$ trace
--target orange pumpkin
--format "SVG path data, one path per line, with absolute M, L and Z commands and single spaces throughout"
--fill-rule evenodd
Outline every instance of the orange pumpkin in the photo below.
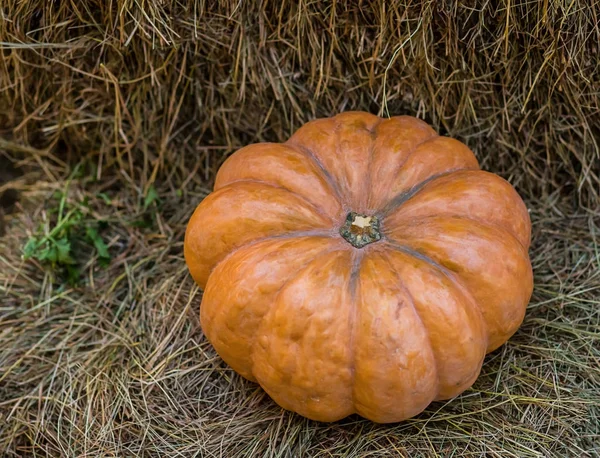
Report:
M 261 143 L 244 147 L 227 159 L 217 174 L 214 191 L 197 207 L 187 228 L 184 246 L 185 260 L 195 281 L 204 289 L 200 320 L 205 334 L 224 361 L 248 380 L 257 381 L 280 406 L 319 421 L 335 421 L 355 412 L 376 422 L 395 422 L 419 414 L 432 401 L 452 398 L 471 386 L 479 374 L 485 354 L 501 346 L 520 326 L 532 291 L 532 272 L 528 254 L 531 228 L 528 210 L 508 181 L 480 169 L 472 151 L 459 141 L 437 135 L 425 122 L 406 116 L 384 119 L 362 112 L 347 112 L 331 118 L 315 120 L 304 125 L 285 144 Z

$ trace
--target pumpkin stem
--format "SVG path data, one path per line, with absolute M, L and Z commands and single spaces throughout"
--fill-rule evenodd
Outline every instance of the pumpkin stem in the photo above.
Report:
M 357 248 L 361 248 L 369 244 L 381 239 L 379 220 L 376 216 L 372 216 L 362 215 L 355 212 L 350 212 L 347 216 L 345 223 L 340 229 L 340 235 L 353 246 Z

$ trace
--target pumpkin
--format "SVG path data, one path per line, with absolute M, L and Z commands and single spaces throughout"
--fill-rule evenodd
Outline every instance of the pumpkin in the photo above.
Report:
M 243 147 L 226 160 L 217 174 L 214 190 L 196 209 L 186 229 L 184 255 L 193 279 L 204 289 L 200 313 L 202 330 L 224 361 L 242 376 L 258 383 L 279 405 L 316 421 L 335 421 L 355 412 L 378 423 L 397 422 L 422 412 L 432 401 L 453 398 L 474 384 L 486 354 L 501 346 L 519 328 L 532 292 L 532 271 L 528 253 L 531 229 L 527 208 L 513 187 L 499 176 L 481 170 L 472 151 L 458 140 L 438 135 L 427 123 L 407 115 L 385 119 L 363 112 L 345 112 L 334 117 L 307 122 L 284 144 L 262 143 Z

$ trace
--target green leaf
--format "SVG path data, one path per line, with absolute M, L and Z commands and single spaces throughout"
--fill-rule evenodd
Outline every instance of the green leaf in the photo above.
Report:
M 158 201 L 158 194 L 153 184 L 148 189 L 146 196 L 145 196 L 143 208 L 145 212 L 147 209 L 153 202 Z
M 57 257 L 56 261 L 60 264 L 74 264 L 75 262 L 70 253 L 71 251 L 71 244 L 67 239 L 63 238 L 53 242 L 55 246 L 57 254 L 56 257 Z
M 93 244 L 97 252 L 99 257 L 109 260 L 110 258 L 110 254 L 107 246 L 95 228 L 91 226 L 86 226 L 86 234 L 88 238 Z
M 107 246 L 101 238 L 94 241 L 94 245 L 98 253 L 99 257 L 107 259 L 110 259 L 110 255 Z
M 84 168 L 82 166 L 82 162 L 79 162 L 73 169 L 68 180 L 69 184 L 71 180 L 81 178 L 84 176 L 85 172 Z
M 54 264 L 58 261 L 58 250 L 54 244 L 46 243 L 44 247 L 37 253 L 36 258 L 40 261 L 47 261 Z
M 79 282 L 80 276 L 80 272 L 78 268 L 72 265 L 67 265 L 66 268 L 67 276 L 67 280 L 70 285 L 73 286 L 77 285 Z
M 23 249 L 23 254 L 25 259 L 29 259 L 34 256 L 38 248 L 39 241 L 34 237 L 30 237 Z
M 106 193 L 100 192 L 101 193 L 97 193 L 97 196 L 101 198 L 104 202 L 107 205 L 111 205 L 112 202 L 108 195 Z
M 86 236 L 89 242 L 90 242 L 94 243 L 95 239 L 96 239 L 100 237 L 95 227 L 91 226 L 86 226 Z

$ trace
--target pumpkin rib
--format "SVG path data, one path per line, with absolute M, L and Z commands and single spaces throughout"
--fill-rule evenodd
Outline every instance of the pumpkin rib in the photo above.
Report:
M 367 161 L 367 152 L 372 140 L 372 126 L 380 121 L 377 116 L 365 113 L 345 112 L 331 118 L 319 119 L 307 123 L 294 133 L 288 142 L 310 152 L 330 175 L 335 182 L 345 210 L 366 211 L 365 203 L 367 192 L 365 188 Z
M 269 240 L 288 239 L 303 237 L 321 237 L 331 239 L 335 239 L 338 231 L 328 231 L 316 229 L 314 230 L 294 231 L 286 233 L 271 235 L 252 240 L 246 243 L 234 248 L 230 251 L 220 260 L 214 265 L 210 272 L 209 277 L 216 268 L 223 262 L 240 250 Z
M 447 274 L 452 271 L 438 263 L 434 260 L 426 255 L 419 252 L 406 245 L 404 245 L 392 239 L 386 239 L 385 244 L 395 250 L 403 253 L 420 260 L 426 262 L 439 270 L 446 270 L 443 274 Z
M 472 299 L 454 279 L 425 262 L 408 255 L 398 250 L 384 249 L 388 259 L 411 295 L 416 309 L 429 333 L 433 352 L 436 356 L 439 382 L 436 400 L 450 399 L 471 385 L 480 369 L 485 355 L 488 342 L 486 323 L 476 304 L 465 304 Z
M 322 258 L 336 251 L 339 251 L 339 246 L 334 245 L 325 249 L 314 257 L 310 259 L 297 268 L 280 286 L 273 295 L 271 305 L 265 313 L 259 319 L 256 328 L 256 333 L 260 328 L 262 323 L 266 315 L 277 302 L 279 296 L 286 286 L 291 282 L 314 261 Z M 254 370 L 254 360 L 253 356 L 254 352 L 253 348 L 256 341 L 255 339 L 250 349 L 250 364 L 251 362 L 250 372 L 255 379 Z
M 403 162 L 398 165 L 393 175 L 394 176 L 398 176 L 401 172 L 402 169 L 406 164 L 410 158 L 416 151 L 420 146 L 434 139 L 439 137 L 439 135 L 435 134 L 433 134 L 433 135 L 425 140 L 420 142 L 413 147 L 407 155 Z M 383 207 L 385 207 L 389 204 L 387 204 Z
M 333 119 L 334 123 L 334 127 L 332 135 L 334 135 L 336 139 L 335 144 L 335 155 L 339 157 L 340 155 L 340 134 L 341 124 L 336 115 Z M 346 202 L 345 208 L 349 208 L 353 205 L 346 203 L 352 200 L 351 198 Z M 349 190 L 347 188 L 341 196 L 346 196 Z M 337 180 L 335 180 L 337 184 Z
M 265 142 L 252 144 L 238 150 L 226 160 L 220 168 L 217 174 L 214 187 L 215 191 L 230 184 L 244 180 L 255 180 L 259 182 L 283 187 L 287 190 L 303 197 L 312 203 L 323 208 L 327 213 L 336 214 L 343 210 L 340 199 L 322 170 L 308 155 L 291 145 Z
M 323 177 L 334 193 L 341 206 L 346 210 L 348 209 L 348 204 L 341 191 L 336 180 L 332 176 L 319 159 L 311 149 L 299 143 L 292 143 L 290 139 L 284 144 L 304 155 L 315 164 L 322 174 Z
M 310 259 L 297 268 L 298 269 L 286 279 L 272 296 L 271 307 L 267 311 L 260 319 L 256 327 L 257 333 L 261 326 L 263 321 L 271 309 L 276 303 L 282 291 L 301 273 L 308 268 L 310 264 L 330 253 L 337 251 L 336 248 L 332 248 L 315 256 L 314 258 Z M 250 348 L 250 357 L 251 365 L 250 372 L 257 382 L 262 386 L 254 373 L 254 347 L 258 344 L 256 339 L 254 339 Z M 272 366 L 268 360 L 267 364 Z M 263 389 L 267 390 L 263 386 Z
M 268 262 L 273 262 L 274 254 L 286 251 L 293 243 L 297 242 L 306 241 L 311 238 L 316 238 L 323 239 L 323 245 L 314 249 L 310 247 L 310 250 L 316 251 L 315 256 L 320 256 L 326 252 L 332 251 L 339 248 L 341 244 L 334 239 L 327 237 L 320 237 L 310 236 L 304 237 L 290 238 L 284 241 L 282 239 L 279 244 L 277 238 L 270 238 L 264 239 L 260 242 L 252 243 L 245 245 L 238 250 L 232 255 L 221 261 L 215 268 L 216 277 L 210 276 L 203 296 L 201 308 L 201 322 L 203 327 L 208 327 L 206 336 L 210 339 L 210 330 L 215 329 L 219 329 L 223 324 L 222 318 L 219 325 L 219 315 L 226 316 L 227 321 L 236 319 L 231 314 L 231 304 L 224 300 L 227 296 L 220 295 L 220 300 L 223 304 L 221 311 L 217 314 L 213 304 L 215 300 L 211 295 L 215 287 L 213 277 L 218 284 L 220 280 L 220 275 L 224 275 L 222 270 L 227 268 L 227 263 L 232 262 L 240 263 L 240 259 L 231 259 L 241 254 L 242 259 L 254 250 L 256 246 L 263 245 L 259 248 L 265 251 L 253 259 L 252 265 L 255 267 L 262 264 L 267 257 L 272 259 Z M 244 272 L 244 277 L 235 277 L 225 276 L 228 291 L 235 290 L 242 284 L 254 275 L 252 269 Z M 253 309 L 259 323 L 263 316 L 256 313 L 256 300 L 264 297 L 264 288 L 261 288 L 262 293 L 255 297 L 248 298 L 244 301 L 245 305 Z M 241 371 L 239 367 L 235 368 L 244 376 L 255 381 L 254 377 L 251 370 L 251 363 L 246 369 Z M 295 276 L 299 270 L 303 268 L 302 266 L 290 267 L 293 271 L 290 276 Z M 218 340 L 214 341 L 210 341 L 216 349 L 219 350 Z M 226 357 L 222 358 L 233 367 L 236 367 Z M 306 265 L 315 258 L 310 258 L 302 265 Z M 233 331 L 228 322 L 224 325 L 229 329 Z M 238 301 L 233 299 L 234 307 L 237 307 Z M 207 310 L 205 300 L 212 307 Z M 294 258 L 290 258 L 290 265 L 295 263 Z M 254 339 L 255 335 L 253 333 L 251 337 L 246 336 L 246 338 Z M 273 294 L 275 295 L 279 292 L 280 286 Z M 265 312 L 268 312 L 268 306 Z M 244 265 L 245 261 L 240 265 Z
M 372 182 L 372 168 L 374 160 L 374 151 L 376 143 L 377 132 L 376 130 L 379 125 L 384 121 L 384 118 L 380 118 L 376 124 L 374 125 L 372 129 L 367 129 L 371 134 L 371 145 L 369 151 L 369 158 L 367 168 L 365 188 L 365 196 L 366 206 L 370 205 L 369 204 L 371 194 Z
M 398 181 L 404 174 L 398 175 L 399 169 L 408 167 L 413 160 L 417 151 L 420 151 L 419 145 L 439 138 L 436 131 L 421 120 L 408 116 L 397 116 L 384 119 L 379 123 L 376 129 L 374 153 L 372 159 L 372 165 L 369 172 L 369 177 L 371 185 L 368 194 L 367 205 L 373 211 L 380 209 L 388 202 L 389 198 L 398 192 L 395 187 Z
M 340 246 L 334 246 L 329 249 L 325 250 L 317 255 L 313 258 L 309 260 L 297 269 L 295 273 L 291 275 L 286 281 L 284 281 L 277 291 L 274 294 L 272 303 L 276 303 L 281 292 L 288 284 L 296 278 L 298 274 L 304 270 L 313 262 L 328 254 L 338 251 L 348 251 L 344 248 L 340 249 Z
M 492 229 L 501 231 L 512 239 L 517 242 L 520 247 L 527 253 L 530 247 L 524 245 L 519 239 L 513 231 L 505 227 L 493 224 L 491 224 L 487 221 L 481 219 L 475 218 L 469 216 L 455 215 L 442 215 L 443 218 L 448 219 L 456 219 L 469 221 L 478 224 L 487 228 L 492 228 Z M 432 219 L 441 217 L 438 215 L 429 215 L 420 218 L 416 218 L 411 220 L 411 225 L 415 225 L 415 223 L 426 221 L 428 219 Z M 387 237 L 388 240 L 393 240 L 395 239 Z
M 461 291 L 468 295 L 471 300 L 470 302 L 474 303 L 480 316 L 484 323 L 485 323 L 482 307 L 472 294 L 470 290 L 463 283 L 456 272 L 442 265 L 426 255 L 407 246 L 387 238 L 386 245 L 395 250 L 427 263 L 440 272 L 458 286 Z
M 358 291 L 361 265 L 364 258 L 365 251 L 361 250 L 353 250 L 352 267 L 349 284 L 350 292 L 350 296 L 352 299 L 352 307 L 350 308 L 349 327 L 349 342 L 351 355 L 350 358 L 350 367 L 351 377 L 350 386 L 352 387 L 351 394 L 351 401 L 354 413 L 356 413 L 354 388 L 356 377 L 356 325 L 359 312 L 358 295 Z
M 476 172 L 484 177 L 492 176 L 496 179 L 501 177 L 482 170 L 474 170 L 463 167 L 436 174 L 423 181 L 409 190 L 399 194 L 390 203 L 391 205 L 385 208 L 381 217 L 390 217 L 390 213 L 397 211 L 401 213 L 400 207 L 412 199 L 421 195 L 421 193 L 428 190 L 424 188 L 435 181 L 457 173 L 466 172 Z M 437 217 L 460 218 L 476 222 L 476 223 L 501 229 L 507 232 L 521 244 L 526 251 L 531 243 L 529 238 L 522 239 L 516 231 L 501 221 L 490 222 L 490 220 L 479 217 L 465 215 L 461 213 L 436 213 L 434 210 L 431 214 L 421 215 L 413 215 L 407 216 L 413 224 L 431 217 Z M 517 206 L 522 206 L 524 210 L 524 214 L 529 217 L 526 206 L 522 201 L 518 200 L 514 209 L 518 211 Z M 502 179 L 504 185 L 508 185 L 518 197 L 518 195 L 510 183 L 506 180 Z
M 436 397 L 439 390 L 440 382 L 440 378 L 439 363 L 437 359 L 437 355 L 432 344 L 429 331 L 423 322 L 415 304 L 415 302 L 411 292 L 406 286 L 403 281 L 401 276 L 396 270 L 393 265 L 388 256 L 384 251 L 381 254 L 385 260 L 390 270 L 398 280 L 399 285 L 401 289 L 405 292 L 407 296 L 410 300 L 411 306 L 421 325 L 427 337 L 428 342 L 432 352 L 435 365 L 435 370 L 437 379 L 436 394 L 434 398 Z
M 376 202 L 375 208 L 381 208 L 397 195 L 407 191 L 433 175 L 463 168 L 471 170 L 479 170 L 480 166 L 473 152 L 465 145 L 453 139 L 443 136 L 423 137 L 420 144 L 416 145 L 395 175 L 387 178 L 384 186 L 380 183 L 374 186 L 372 191 L 381 197 Z M 396 167 L 382 162 L 381 167 Z M 384 142 L 383 148 L 387 147 Z
M 281 293 L 289 283 L 293 281 L 299 274 L 309 267 L 309 265 L 318 260 L 326 255 L 330 254 L 337 251 L 342 251 L 339 247 L 335 246 L 325 250 L 301 265 L 301 266 L 284 281 L 273 295 L 272 304 L 276 303 Z M 257 329 L 260 328 L 261 323 L 258 323 Z M 261 318 L 261 322 L 264 317 Z M 254 341 L 253 345 L 256 343 Z
M 263 185 L 270 186 L 275 188 L 284 190 L 300 198 L 315 210 L 319 214 L 324 217 L 328 219 L 333 223 L 336 222 L 334 218 L 325 211 L 322 207 L 315 204 L 311 202 L 304 196 L 298 193 L 283 186 L 278 185 L 273 183 L 262 180 L 256 179 L 241 179 L 230 182 L 222 188 L 240 183 L 257 183 Z
M 369 156 L 367 162 L 367 171 L 366 176 L 363 175 L 364 179 L 361 184 L 364 186 L 362 198 L 355 202 L 353 197 L 352 188 L 348 182 L 346 192 L 351 196 L 350 200 L 354 211 L 365 211 L 368 204 L 370 189 L 370 165 L 373 160 L 373 150 L 375 145 L 376 131 L 376 127 L 382 122 L 383 118 L 378 118 L 375 124 L 370 128 L 364 125 L 364 129 L 369 133 L 370 141 Z M 333 135 L 335 136 L 336 140 L 335 144 L 336 156 L 341 157 L 342 155 L 340 148 L 342 141 L 341 131 L 343 127 L 343 121 L 339 120 L 343 116 L 343 112 L 333 117 L 334 125 Z
M 393 239 L 387 238 L 387 241 L 394 240 L 396 244 L 390 243 L 391 246 L 404 251 L 410 255 L 426 261 L 448 275 L 464 289 L 473 299 L 479 310 L 484 318 L 488 332 L 488 352 L 495 350 L 499 346 L 503 343 L 515 332 L 522 320 L 525 313 L 525 303 L 522 310 L 518 308 L 512 308 L 518 303 L 513 303 L 510 309 L 521 316 L 519 324 L 513 323 L 510 328 L 514 326 L 514 330 L 509 333 L 506 329 L 507 322 L 503 318 L 500 325 L 497 321 L 489 321 L 490 319 L 494 320 L 494 310 L 499 310 L 497 307 L 487 310 L 487 303 L 480 302 L 476 297 L 477 293 L 472 291 L 466 280 L 460 278 L 463 274 L 449 267 L 444 266 L 436 261 L 430 256 L 414 249 L 412 246 L 398 242 Z M 481 228 L 495 233 L 497 237 L 496 242 L 504 240 L 509 240 L 514 248 L 518 250 L 521 261 L 526 259 L 529 266 L 529 276 L 531 276 L 531 266 L 529 262 L 528 250 L 524 248 L 521 242 L 508 231 L 503 228 L 493 225 L 483 223 L 470 218 L 450 217 L 442 219 L 451 220 L 467 220 L 477 225 Z M 521 279 L 516 277 L 512 279 L 518 281 Z M 470 274 L 466 272 L 467 278 Z M 476 275 L 470 277 L 477 278 Z
M 355 409 L 360 415 L 378 423 L 397 422 L 418 414 L 433 400 L 436 393 L 437 378 L 435 372 L 436 368 L 432 349 L 427 343 L 427 336 L 414 310 L 409 304 L 410 300 L 399 285 L 395 274 L 390 270 L 387 262 L 381 255 L 381 250 L 373 248 L 364 258 L 360 271 L 359 312 L 356 347 L 357 357 L 356 380 L 353 389 L 356 402 Z
M 235 247 L 244 245 L 251 241 L 274 235 L 287 234 L 301 230 L 305 231 L 319 230 L 333 233 L 334 223 L 330 216 L 325 217 L 300 197 L 284 189 L 260 183 L 240 183 L 234 186 L 225 186 L 203 200 L 194 212 L 187 226 L 184 243 L 184 253 L 193 276 L 200 285 L 204 286 L 214 265 L 223 258 Z
M 388 215 L 393 211 L 398 209 L 403 204 L 420 192 L 426 185 L 435 180 L 452 174 L 457 172 L 471 170 L 466 168 L 462 167 L 436 174 L 417 184 L 408 190 L 402 192 L 390 199 L 389 201 L 377 215 L 381 219 Z
M 262 318 L 256 329 L 260 330 L 269 312 L 273 311 L 273 306 L 277 305 L 279 300 L 280 296 L 286 289 L 297 277 L 310 268 L 312 264 L 316 263 L 323 258 L 329 255 L 350 251 L 342 244 L 342 248 L 335 247 L 312 258 L 302 266 L 284 282 L 273 296 L 272 306 L 267 313 Z M 260 378 L 256 376 L 254 369 L 255 363 L 256 347 L 260 345 L 257 338 L 252 343 L 250 350 L 252 363 L 252 374 L 264 390 L 281 406 L 281 399 L 277 400 L 278 396 L 270 389 L 272 387 L 266 388 L 261 382 Z M 349 415 L 355 410 L 352 404 L 352 412 L 345 413 L 343 416 L 328 420 L 311 417 L 305 413 L 300 413 L 293 405 L 298 405 L 294 400 L 291 404 L 284 408 L 294 411 L 314 420 L 321 421 L 336 421 Z M 268 365 L 276 371 L 279 370 L 267 358 L 260 361 Z M 351 404 L 351 398 L 347 400 Z

